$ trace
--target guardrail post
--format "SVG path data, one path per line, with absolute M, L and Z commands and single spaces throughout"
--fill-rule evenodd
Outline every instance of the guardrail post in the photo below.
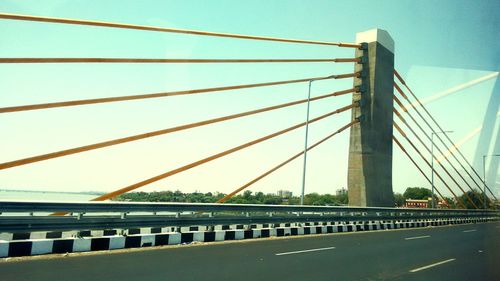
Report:
M 356 57 L 362 57 L 362 63 L 355 65 L 355 72 L 362 72 L 361 77 L 354 78 L 354 86 L 360 88 L 360 92 L 353 93 L 353 102 L 360 105 L 352 109 L 352 120 L 359 119 L 359 123 L 353 125 L 350 130 L 350 137 L 348 171 L 348 194 L 350 206 L 394 207 L 394 201 L 392 189 L 392 151 L 393 103 L 394 41 L 386 31 L 378 29 L 374 29 L 356 34 L 356 42 L 362 44 L 362 48 L 356 51 Z

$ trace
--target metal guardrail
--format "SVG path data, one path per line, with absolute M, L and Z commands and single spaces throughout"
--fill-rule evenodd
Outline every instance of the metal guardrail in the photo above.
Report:
M 446 213 L 469 214 L 483 214 L 499 213 L 495 210 L 459 209 L 432 209 L 400 208 L 372 207 L 321 206 L 281 205 L 241 204 L 194 203 L 170 203 L 116 202 L 60 202 L 0 201 L 0 213 L 17 212 L 58 212 L 79 213 L 83 212 L 87 213 L 94 212 L 102 213 L 109 212 L 176 212 L 272 212 L 317 212 L 321 213 L 334 212 L 358 213 L 362 212 L 367 213 L 381 212 L 400 213 L 412 213 L 416 214 L 427 213 L 437 213 L 442 214 Z
M 494 217 L 500 217 L 500 212 L 492 210 L 451 210 L 392 208 L 354 207 L 322 206 L 267 205 L 184 203 L 141 203 L 119 202 L 37 202 L 15 201 L 0 201 L 0 232 L 19 232 L 111 229 L 146 227 L 191 226 L 205 226 L 239 224 L 247 225 L 265 223 L 281 223 L 304 222 L 392 220 L 431 219 Z M 51 212 L 68 212 L 67 216 L 51 216 Z

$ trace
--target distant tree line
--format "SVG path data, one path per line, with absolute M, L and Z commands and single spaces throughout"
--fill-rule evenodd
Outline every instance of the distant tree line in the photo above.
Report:
M 174 191 L 150 192 L 134 192 L 126 193 L 118 196 L 113 200 L 120 201 L 145 202 L 179 202 L 202 203 L 214 203 L 226 195 L 222 193 L 214 193 L 210 192 L 204 193 L 199 192 L 185 193 L 178 190 Z M 296 205 L 300 203 L 300 197 L 296 196 L 281 197 L 275 194 L 265 194 L 262 192 L 258 192 L 254 193 L 248 190 L 235 196 L 226 201 L 226 203 L 245 204 L 259 204 L 292 205 Z M 320 205 L 325 206 L 346 205 L 348 202 L 347 194 L 342 193 L 338 195 L 325 194 L 321 195 L 317 193 L 311 193 L 304 196 L 304 204 L 309 205 Z
M 474 209 L 475 207 L 470 202 L 467 198 L 468 195 L 477 207 L 481 208 L 483 206 L 482 202 L 483 198 L 483 193 L 475 189 L 472 191 L 468 191 L 458 197 L 458 202 L 453 197 L 445 197 L 443 198 L 446 202 L 450 208 L 455 208 L 462 205 L 457 203 L 459 202 L 468 209 Z M 432 192 L 430 189 L 421 187 L 408 187 L 403 194 L 398 193 L 394 193 L 395 203 L 396 207 L 400 207 L 404 206 L 406 199 L 426 200 L 432 197 Z M 486 198 L 486 205 L 490 206 L 491 202 L 489 198 Z M 435 194 L 434 199 L 438 203 L 438 198 Z
M 201 193 L 203 192 L 184 193 L 179 190 L 174 191 L 148 192 L 134 192 L 126 193 L 118 196 L 113 200 L 120 201 L 145 202 L 178 202 L 201 203 L 214 203 L 226 195 L 223 193 L 213 192 Z M 275 194 L 265 194 L 262 192 L 253 192 L 248 190 L 227 200 L 226 203 L 243 204 L 263 204 L 286 205 L 296 205 L 300 204 L 300 196 L 294 196 L 282 197 Z M 328 194 L 309 193 L 304 196 L 304 205 L 336 206 L 348 205 L 348 194 L 345 192 L 336 195 Z M 394 193 L 395 207 L 404 207 L 406 199 L 428 200 L 432 195 L 431 189 L 420 187 L 408 187 L 403 194 L 399 193 Z M 482 207 L 481 201 L 483 197 L 481 192 L 474 190 L 466 193 L 478 207 Z M 473 209 L 473 205 L 469 202 L 465 194 L 463 194 L 457 198 L 466 208 Z M 452 209 L 458 206 L 455 199 L 450 197 L 443 198 Z M 489 206 L 490 202 L 487 198 L 487 205 Z M 435 196 L 436 203 L 439 199 Z

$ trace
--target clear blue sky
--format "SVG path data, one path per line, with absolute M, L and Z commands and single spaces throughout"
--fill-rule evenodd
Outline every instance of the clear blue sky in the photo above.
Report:
M 356 33 L 377 27 L 389 31 L 396 43 L 396 67 L 422 98 L 499 70 L 500 60 L 498 1 L 313 1 L 77 1 L 52 0 L 14 1 L 5 0 L 0 3 L 0 12 L 72 18 L 234 33 L 331 41 L 354 42 Z M 186 123 L 303 98 L 307 95 L 307 84 L 293 85 L 159 99 L 0 115 L 0 158 L 1 162 Z M 80 191 L 89 190 L 110 191 L 125 186 L 304 120 L 305 106 L 298 106 L 283 110 L 77 155 L 0 171 L 0 188 Z M 292 79 L 351 72 L 352 65 L 309 63 L 311 64 L 143 65 L 69 65 L 0 65 L 0 106 L 7 106 L 86 98 L 114 96 Z M 0 57 L 126 57 L 149 58 L 320 58 L 353 57 L 353 50 L 326 46 L 300 45 L 103 28 L 0 20 L 1 47 Z M 297 131 L 151 185 L 140 190 L 231 191 L 302 149 L 304 130 Z M 481 124 L 496 80 L 493 79 L 428 105 L 444 126 L 454 130 L 453 139 L 459 140 Z M 346 132 L 309 153 L 307 192 L 331 193 L 346 185 L 348 137 Z M 253 191 L 274 192 L 280 188 L 299 193 L 301 181 L 301 161 L 297 161 L 252 187 Z M 429 186 L 395 146 L 394 189 L 401 192 L 408 186 Z M 311 126 L 311 143 L 348 122 L 350 115 L 346 113 Z M 345 96 L 314 103 L 311 110 L 313 117 L 348 104 L 351 98 Z M 352 81 L 324 81 L 313 84 L 313 95 L 350 88 Z M 463 147 L 465 155 L 472 161 L 476 147 L 477 136 Z

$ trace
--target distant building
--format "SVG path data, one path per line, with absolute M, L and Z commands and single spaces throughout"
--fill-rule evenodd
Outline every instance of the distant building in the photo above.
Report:
M 293 196 L 293 193 L 291 191 L 285 190 L 279 190 L 277 193 L 278 196 L 282 198 L 289 198 Z
M 410 199 L 406 199 L 404 208 L 405 207 L 408 208 L 429 208 L 430 206 L 429 207 L 430 200 L 424 200 Z
M 404 207 L 407 208 L 431 208 L 432 204 L 431 203 L 431 197 L 426 200 L 406 199 L 406 201 Z M 441 209 L 448 208 L 450 207 L 448 203 L 443 200 L 439 200 L 435 203 L 437 203 L 436 207 Z
M 336 192 L 336 196 L 346 195 L 348 191 L 346 188 L 342 187 L 341 189 L 337 189 Z
M 444 209 L 446 208 L 450 208 L 450 206 L 446 201 L 442 200 L 441 200 L 437 202 L 437 207 L 440 208 Z

